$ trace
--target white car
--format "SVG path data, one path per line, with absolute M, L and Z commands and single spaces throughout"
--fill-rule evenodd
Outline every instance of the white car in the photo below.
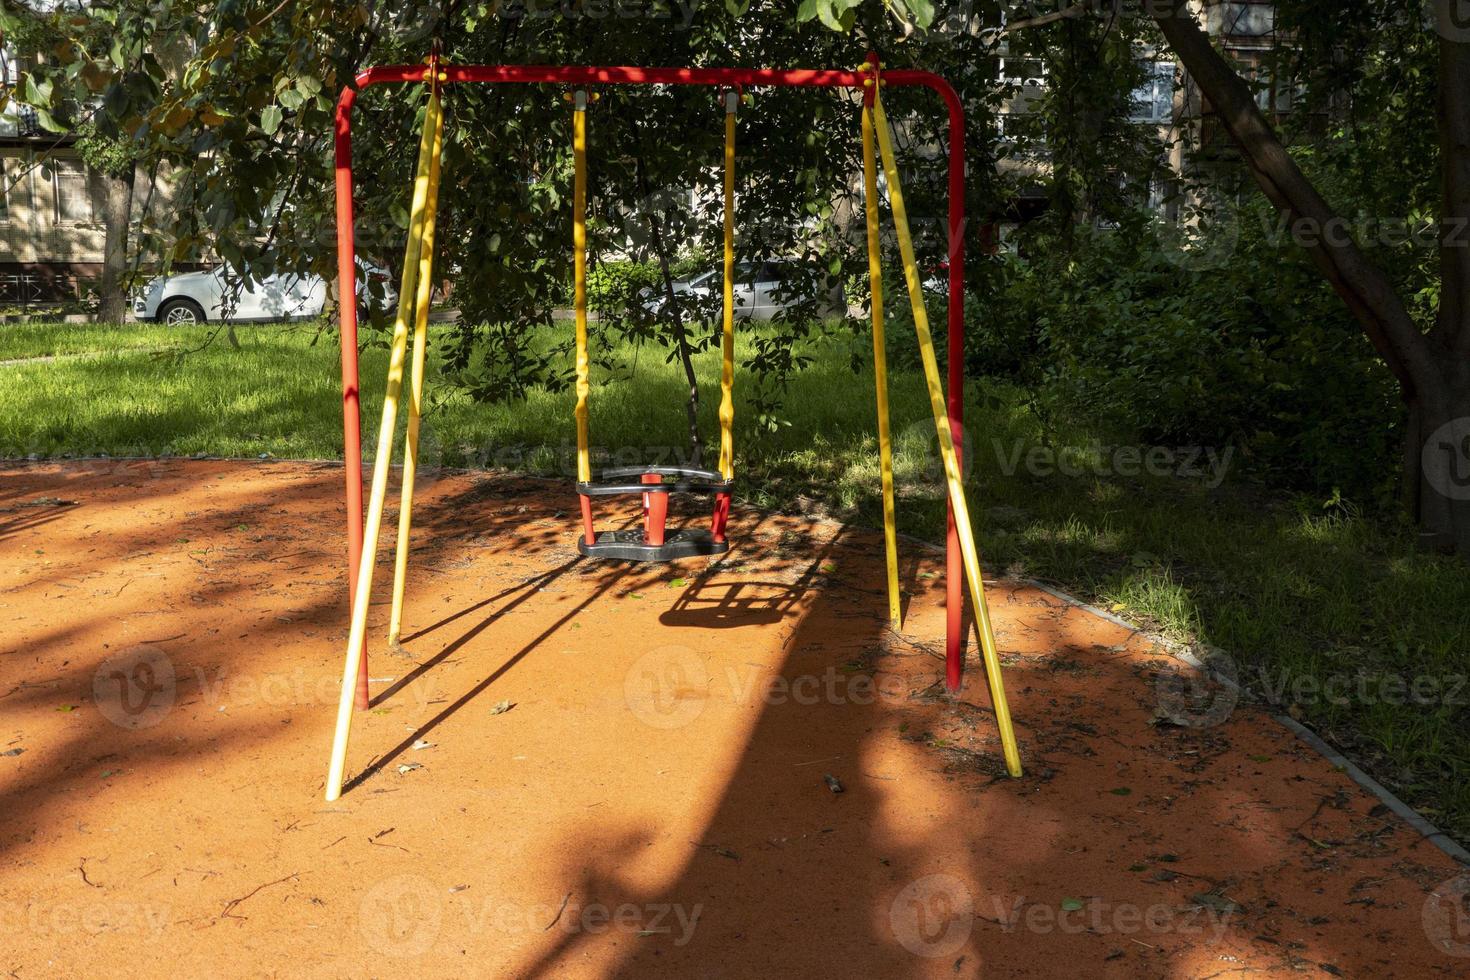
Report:
M 212 269 L 153 279 L 134 296 L 133 311 L 136 319 L 183 326 L 222 320 L 233 322 L 275 322 L 320 317 L 328 301 L 328 285 L 319 275 L 270 275 L 255 283 L 243 283 L 222 266 Z M 397 301 L 389 272 L 359 258 L 358 294 L 360 307 L 391 308 Z
M 736 263 L 734 297 L 736 317 L 744 320 L 774 318 L 802 301 L 799 287 L 794 297 L 786 281 L 796 277 L 792 262 L 777 260 L 757 263 L 748 261 Z M 693 277 L 675 281 L 672 285 L 675 297 L 693 296 L 702 299 L 720 296 L 724 270 L 716 269 Z M 662 288 L 645 287 L 638 294 L 646 311 L 656 316 L 661 314 L 666 305 L 666 296 Z M 828 306 L 839 310 L 844 304 L 841 289 L 834 289 L 828 299 Z

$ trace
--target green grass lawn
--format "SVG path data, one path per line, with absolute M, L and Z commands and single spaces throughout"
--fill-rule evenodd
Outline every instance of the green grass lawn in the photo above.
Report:
M 1207 476 L 1118 476 L 1097 463 L 1117 459 L 1084 430 L 1044 438 L 1018 391 L 974 385 L 968 393 L 971 491 L 983 556 L 996 568 L 1049 581 L 1174 638 L 1223 648 L 1234 658 L 1245 686 L 1314 727 L 1462 841 L 1470 840 L 1470 672 L 1470 574 L 1461 561 L 1415 553 L 1409 529 L 1263 491 L 1236 476 L 1213 488 Z M 200 353 L 176 354 L 202 343 L 208 331 L 129 327 L 0 327 L 0 359 L 90 351 L 96 356 L 0 367 L 0 455 L 191 454 L 339 459 L 341 437 L 337 347 L 313 325 L 240 327 L 238 351 L 219 340 Z M 828 341 L 788 393 L 785 427 L 766 433 L 737 411 L 737 462 L 745 501 L 772 508 L 824 507 L 837 516 L 875 526 L 881 522 L 871 373 L 852 371 L 846 347 Z M 574 438 L 570 392 L 533 391 L 522 403 L 484 406 L 431 383 L 433 408 L 425 422 L 426 464 L 506 467 L 570 478 Z M 685 450 L 681 376 L 658 352 L 624 349 L 618 372 L 595 372 L 590 430 L 607 458 L 634 462 Z M 896 370 L 891 377 L 901 531 L 936 541 L 943 537 L 944 504 L 921 378 Z M 374 433 L 387 353 L 373 348 L 363 354 L 365 433 Z M 712 351 L 700 357 L 705 437 L 715 436 L 719 362 Z M 1032 451 L 1063 454 L 1067 472 L 1024 462 Z
M 0 359 L 5 361 L 28 358 L 163 348 L 179 344 L 180 336 L 176 330 L 158 324 L 128 324 L 122 328 L 109 324 L 60 324 L 27 323 L 23 324 L 0 324 Z M 197 334 L 201 340 L 207 333 L 201 332 Z

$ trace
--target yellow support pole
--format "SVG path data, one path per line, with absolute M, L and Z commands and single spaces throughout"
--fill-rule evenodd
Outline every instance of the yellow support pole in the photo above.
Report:
M 723 253 L 723 310 L 721 400 L 718 416 L 720 427 L 720 455 L 719 468 L 722 478 L 727 481 L 733 479 L 733 427 L 734 411 L 733 392 L 734 370 L 734 233 L 736 113 L 740 95 L 735 90 L 725 92 L 724 200 Z
M 994 634 L 984 595 L 980 564 L 960 472 L 945 408 L 944 395 L 926 312 L 921 282 L 916 262 L 887 119 L 881 103 L 881 92 L 873 92 L 873 116 L 888 186 L 889 197 L 924 367 L 929 397 L 946 473 L 948 488 L 977 622 L 990 692 L 1008 771 L 1013 778 L 1022 776 L 1021 761 L 1005 692 Z
M 340 798 L 344 777 L 346 752 L 350 735 L 356 680 L 364 641 L 373 573 L 384 507 L 408 337 L 408 319 L 416 291 L 426 207 L 428 202 L 430 164 L 437 126 L 432 102 L 426 113 L 416 172 L 409 232 L 390 353 L 384 408 L 379 432 L 369 504 L 365 520 L 363 544 L 346 653 L 340 699 L 325 795 L 327 802 Z
M 862 112 L 865 206 L 868 257 L 870 273 L 871 310 L 885 542 L 890 621 L 894 629 L 900 628 L 902 611 L 898 567 L 895 502 L 887 376 L 880 241 L 879 204 L 871 108 L 865 102 Z
M 435 116 L 435 132 L 430 164 L 427 207 L 424 215 L 414 313 L 414 330 L 404 459 L 388 645 L 394 652 L 402 652 L 400 640 L 405 593 L 423 397 L 428 324 L 433 278 L 434 247 L 443 139 L 443 114 L 436 84 L 431 91 L 429 109 Z
M 588 93 L 580 90 L 574 93 L 573 136 L 574 164 L 573 240 L 574 250 L 574 308 L 576 352 L 575 371 L 578 482 L 591 481 L 588 420 L 589 370 L 586 299 L 586 232 L 585 215 L 587 190 L 586 167 L 586 112 Z

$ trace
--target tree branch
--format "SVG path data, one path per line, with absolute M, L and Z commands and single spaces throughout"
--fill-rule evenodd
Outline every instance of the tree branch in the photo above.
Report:
M 1074 18 L 1085 14 L 1089 8 L 1087 4 L 1077 4 L 1054 12 L 1010 22 L 1005 26 L 1003 33 L 1008 34 L 1044 26 L 1064 20 Z

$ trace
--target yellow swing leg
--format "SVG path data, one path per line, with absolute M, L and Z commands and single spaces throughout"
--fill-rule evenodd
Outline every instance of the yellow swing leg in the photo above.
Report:
M 441 120 L 436 78 L 430 75 L 430 96 L 420 143 L 410 221 L 409 235 L 390 352 L 387 387 L 364 531 L 363 546 L 345 660 L 340 700 L 325 794 L 326 801 L 334 801 L 341 796 L 353 710 L 355 686 L 363 645 L 378 539 L 381 528 L 408 338 L 408 321 L 418 290 L 424 232 L 437 202 L 431 195 L 431 171 L 438 156 Z
M 723 312 L 722 335 L 721 400 L 718 414 L 721 441 L 719 467 L 722 478 L 728 481 L 733 479 L 733 429 L 734 409 L 733 392 L 734 370 L 734 222 L 736 112 L 740 96 L 738 92 L 732 90 L 725 92 L 725 136 L 723 186 L 724 197 L 723 238 Z
M 864 113 L 864 126 L 875 128 L 887 182 L 893 220 L 898 239 L 927 385 L 966 573 L 979 630 L 988 683 L 1008 771 L 1014 778 L 1022 775 L 1021 761 L 1006 697 L 993 629 L 985 600 L 979 558 L 945 406 L 944 395 L 931 335 L 890 133 L 879 90 L 873 90 L 872 120 Z
M 573 206 L 574 310 L 576 393 L 575 415 L 577 442 L 577 480 L 585 483 L 591 480 L 588 397 L 590 393 L 587 315 L 586 306 L 586 223 L 585 218 L 587 191 L 586 160 L 586 114 L 588 93 L 579 89 L 573 95 L 574 201 Z M 588 545 L 592 543 L 590 515 L 586 521 L 586 538 Z M 587 497 L 583 497 L 584 512 L 590 514 L 586 509 Z
M 887 580 L 890 621 L 894 629 L 900 628 L 902 611 L 899 581 L 892 451 L 889 411 L 880 242 L 879 207 L 871 108 L 865 103 L 862 112 L 865 206 L 870 283 L 873 344 L 885 541 Z
M 423 220 L 414 311 L 414 329 L 404 458 L 394 580 L 388 640 L 389 649 L 399 650 L 405 592 L 422 408 L 430 299 L 433 285 L 433 261 L 442 147 L 443 123 L 442 111 L 436 111 L 434 142 L 429 173 L 428 206 Z M 437 93 L 431 99 L 437 103 Z

